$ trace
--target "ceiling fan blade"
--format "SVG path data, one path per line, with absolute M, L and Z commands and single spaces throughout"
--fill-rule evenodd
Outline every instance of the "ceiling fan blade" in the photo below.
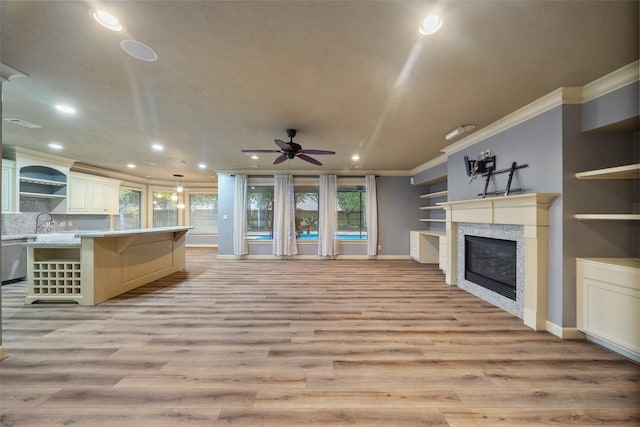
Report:
M 278 150 L 241 150 L 241 152 L 246 153 L 279 153 L 282 151 Z
M 297 157 L 310 163 L 320 166 L 322 166 L 322 163 L 315 159 L 302 153 L 298 153 L 300 154 L 297 154 Z
M 273 163 L 275 165 L 283 162 L 287 159 L 287 155 L 286 154 L 282 154 L 275 159 Z
M 281 140 L 277 139 L 274 140 L 274 141 L 281 149 L 286 151 L 291 150 L 291 146 L 287 143 Z
M 300 151 L 302 152 L 301 153 L 309 154 L 322 155 L 336 154 L 335 153 L 334 151 L 322 150 L 316 150 L 312 149 L 306 150 L 308 149 L 304 149 Z

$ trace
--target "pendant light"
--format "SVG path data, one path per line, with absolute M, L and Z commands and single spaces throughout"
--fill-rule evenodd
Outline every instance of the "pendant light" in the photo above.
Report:
M 177 209 L 185 209 L 184 198 L 184 193 L 183 180 L 184 176 L 181 174 L 174 174 L 174 186 L 176 189 L 176 193 Z

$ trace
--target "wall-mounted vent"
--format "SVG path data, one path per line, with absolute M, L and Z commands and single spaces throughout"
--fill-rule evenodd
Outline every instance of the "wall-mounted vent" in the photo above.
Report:
M 41 128 L 41 126 L 16 118 L 5 118 L 4 120 L 15 124 L 30 128 Z

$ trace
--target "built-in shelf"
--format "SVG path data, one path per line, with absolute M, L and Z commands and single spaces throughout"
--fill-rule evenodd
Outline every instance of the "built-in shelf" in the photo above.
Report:
M 446 219 L 419 219 L 419 221 L 424 222 L 430 222 L 441 223 L 445 223 L 446 221 Z
M 44 185 L 51 186 L 57 186 L 61 187 L 66 186 L 66 182 L 51 180 L 35 178 L 34 178 L 22 176 L 18 179 L 23 183 L 28 183 Z
M 640 163 L 638 164 L 633 164 L 615 167 L 600 169 L 576 173 L 575 176 L 578 179 L 640 179 Z
M 424 206 L 419 208 L 421 210 L 443 210 L 444 208 L 440 206 Z
M 640 220 L 640 214 L 576 214 L 575 218 L 579 220 Z
M 424 194 L 419 196 L 419 197 L 424 199 L 429 198 L 433 198 L 438 197 L 445 196 L 449 193 L 447 192 L 449 191 L 446 190 L 442 191 L 431 193 Z
M 19 193 L 21 197 L 41 198 L 48 199 L 62 199 L 66 198 L 66 195 L 62 195 L 45 193 L 23 192 Z

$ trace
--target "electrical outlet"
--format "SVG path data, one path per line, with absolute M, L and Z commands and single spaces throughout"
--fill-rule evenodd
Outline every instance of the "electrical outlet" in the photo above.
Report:
M 382 249 L 382 245 L 378 245 L 378 250 L 381 250 Z

